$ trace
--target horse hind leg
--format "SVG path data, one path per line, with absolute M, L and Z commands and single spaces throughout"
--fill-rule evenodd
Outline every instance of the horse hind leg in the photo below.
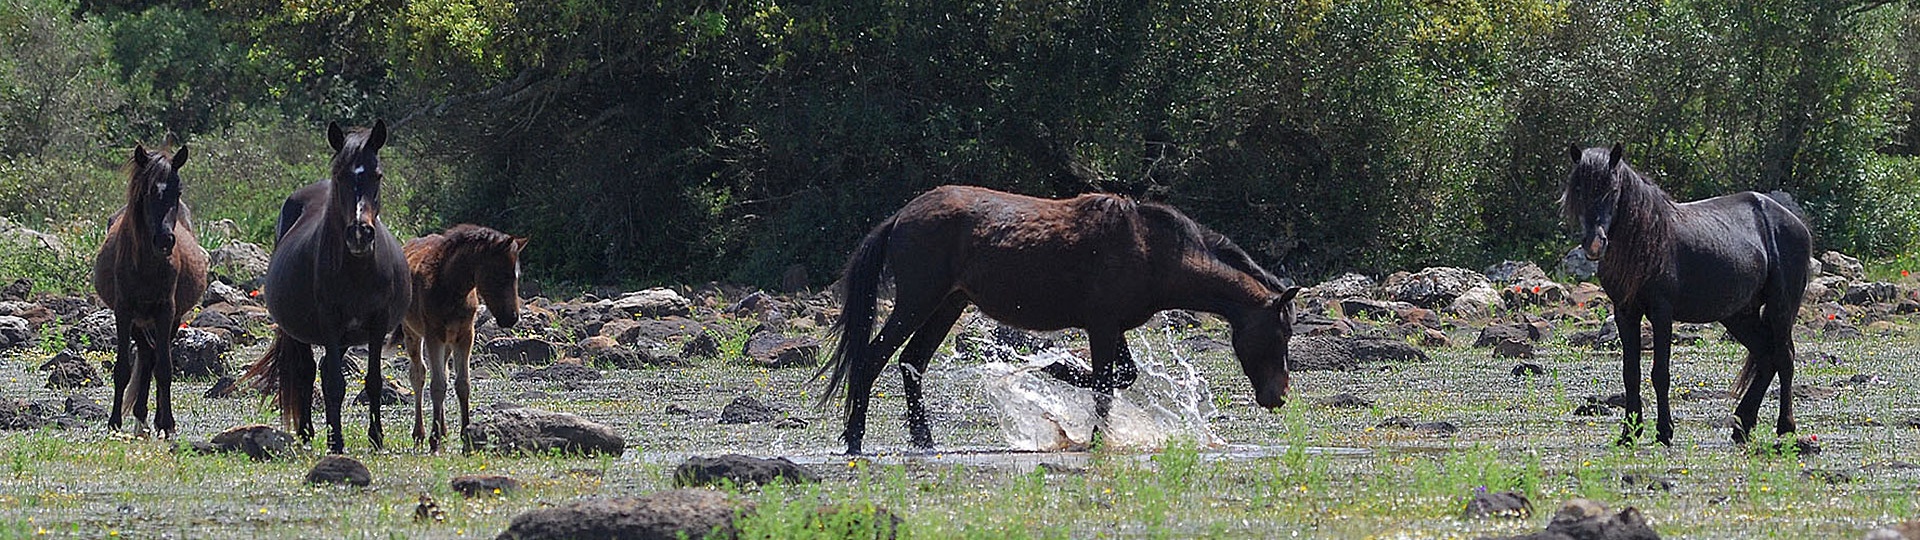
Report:
M 436 381 L 442 381 L 442 388 L 435 391 L 436 404 L 444 401 L 445 370 L 450 367 L 452 371 L 453 385 L 460 407 L 461 421 L 459 434 L 463 442 L 463 448 L 471 450 L 471 442 L 467 435 L 467 429 L 470 423 L 471 398 L 470 373 L 470 357 L 474 341 L 473 327 L 470 322 L 457 329 L 458 333 L 452 342 L 441 346 L 441 356 L 436 358 L 446 359 L 440 363 L 441 374 L 436 376 Z M 445 429 L 444 415 L 436 407 L 436 433 L 443 433 Z
M 176 433 L 177 427 L 171 404 L 171 388 L 173 372 L 173 364 L 171 354 L 172 337 L 181 324 L 176 320 L 160 331 L 161 336 L 154 340 L 154 352 L 153 361 L 146 364 L 154 383 L 154 427 L 157 437 L 168 440 Z
M 422 339 L 410 332 L 402 329 L 402 346 L 409 359 L 409 369 L 408 378 L 413 395 L 414 417 L 412 436 L 416 450 L 426 442 L 423 411 L 425 396 L 425 378 L 427 373 L 426 360 L 422 355 L 423 351 Z
M 850 362 L 847 383 L 847 396 L 848 414 L 842 438 L 847 444 L 849 455 L 859 454 L 864 436 L 866 417 L 870 407 L 872 388 L 893 353 L 923 324 L 938 298 L 928 298 L 924 295 L 912 295 L 903 290 L 896 295 L 896 306 L 879 332 L 870 342 L 865 358 L 847 358 L 842 361 Z M 854 336 L 841 339 L 859 339 Z
M 934 445 L 929 426 L 929 417 L 924 403 L 922 380 L 931 359 L 969 303 L 965 296 L 956 292 L 949 295 L 915 332 L 902 351 L 900 361 L 900 368 L 907 405 L 906 419 L 910 435 L 910 443 L 917 448 L 930 450 Z
M 1776 422 L 1776 434 L 1783 435 L 1796 432 L 1797 428 L 1793 416 L 1794 359 L 1797 353 L 1794 347 L 1792 333 L 1795 314 L 1787 314 L 1777 317 L 1769 312 L 1768 317 L 1780 319 L 1767 322 L 1767 327 L 1770 331 L 1769 340 L 1772 344 L 1771 353 L 1765 360 L 1771 364 L 1779 379 L 1780 396 L 1778 415 Z
M 123 415 L 131 411 L 127 390 L 133 375 L 137 361 L 137 351 L 133 342 L 132 323 L 127 317 L 116 315 L 116 331 L 117 337 L 113 370 L 114 395 L 109 418 L 109 428 L 116 431 L 121 428 Z
M 1748 352 L 1733 389 L 1738 401 L 1735 409 L 1736 425 L 1731 437 L 1735 443 L 1746 443 L 1757 420 L 1757 413 L 1775 371 L 1771 361 L 1773 344 L 1767 337 L 1767 332 L 1757 313 L 1750 312 L 1722 321 L 1728 333 L 1746 348 Z

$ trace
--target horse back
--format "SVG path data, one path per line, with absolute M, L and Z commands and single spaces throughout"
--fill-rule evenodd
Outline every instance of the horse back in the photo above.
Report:
M 1762 193 L 1744 192 L 1676 205 L 1674 268 L 1669 288 L 1676 319 L 1689 322 L 1711 322 L 1765 305 L 1792 302 L 1797 310 L 1799 287 L 1807 278 L 1811 236 L 1805 224 L 1790 209 Z

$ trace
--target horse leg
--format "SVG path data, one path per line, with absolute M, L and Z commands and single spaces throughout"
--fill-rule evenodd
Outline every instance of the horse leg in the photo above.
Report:
M 934 444 L 928 424 L 928 416 L 923 399 L 922 378 L 932 357 L 960 317 L 968 302 L 964 294 L 950 293 L 940 306 L 920 326 L 902 350 L 900 368 L 908 408 L 906 416 L 912 446 L 922 449 L 931 449 Z
M 179 320 L 171 320 L 168 326 L 160 331 L 160 336 L 154 340 L 154 353 L 153 362 L 146 364 L 154 381 L 154 427 L 157 437 L 168 440 L 176 433 L 176 424 L 171 405 L 171 386 L 173 371 L 173 365 L 171 355 L 171 338 L 180 326 Z M 168 306 L 169 312 L 174 308 Z
M 1094 375 L 1095 411 L 1098 419 L 1096 426 L 1101 429 L 1106 426 L 1117 381 L 1114 371 L 1116 363 L 1122 360 L 1123 356 L 1129 355 L 1124 339 L 1124 332 L 1087 329 Z
M 412 436 L 416 450 L 426 441 L 423 407 L 426 372 L 426 359 L 422 356 L 424 348 L 419 337 L 403 328 L 402 345 L 409 358 L 409 383 L 413 393 L 414 417 Z
M 453 373 L 454 388 L 460 407 L 461 421 L 459 434 L 463 441 L 463 448 L 470 449 L 470 442 L 467 438 L 467 431 L 470 421 L 470 357 L 474 341 L 473 325 L 469 322 L 456 329 L 455 339 L 450 343 L 442 343 L 439 358 L 443 359 L 437 364 L 441 370 L 435 379 L 441 386 L 435 393 L 436 404 L 444 401 L 446 375 L 445 371 L 450 363 Z M 445 428 L 444 416 L 437 406 L 435 416 L 436 434 L 444 434 Z
M 1780 396 L 1778 416 L 1776 422 L 1776 435 L 1785 435 L 1797 431 L 1793 416 L 1793 381 L 1796 351 L 1793 343 L 1792 330 L 1794 319 L 1797 314 L 1787 313 L 1776 315 L 1769 313 L 1768 317 L 1779 319 L 1766 322 L 1770 331 L 1769 340 L 1772 345 L 1771 354 L 1765 360 L 1771 364 L 1779 379 Z M 1772 303 L 1768 310 L 1772 310 Z
M 346 384 L 344 358 L 346 346 L 327 346 L 319 365 L 327 426 L 329 427 L 328 441 L 329 454 L 344 454 L 344 443 L 342 431 L 341 414 Z
M 1643 416 L 1643 407 L 1640 389 L 1641 372 L 1640 368 L 1641 354 L 1640 313 L 1626 310 L 1616 303 L 1615 319 L 1621 343 L 1622 355 L 1622 373 L 1626 406 L 1621 435 L 1616 441 L 1616 445 L 1627 446 L 1632 444 L 1642 430 Z
M 113 368 L 114 397 L 109 418 L 109 428 L 116 431 L 121 428 L 123 412 L 130 412 L 130 407 L 122 408 L 128 397 L 126 393 L 134 368 L 137 353 L 134 349 L 131 320 L 127 317 L 116 313 L 116 328 L 117 338 L 115 350 L 116 359 Z
M 371 448 L 377 451 L 384 448 L 384 432 L 380 413 L 385 389 L 385 382 L 382 373 L 382 355 L 385 343 L 391 329 L 385 320 L 376 319 L 371 328 L 385 329 L 369 338 L 367 366 L 365 372 L 364 391 L 369 399 L 369 419 L 368 436 Z
M 127 397 L 138 432 L 144 435 L 147 431 L 147 408 L 148 390 L 152 375 L 152 367 L 155 361 L 154 350 L 154 339 L 151 328 L 140 327 L 135 329 L 135 357 L 129 391 Z
M 430 370 L 430 380 L 433 406 L 433 416 L 428 438 L 433 452 L 439 452 L 446 435 L 447 427 L 445 405 L 449 386 L 448 375 L 448 367 L 452 354 L 452 346 L 446 343 L 434 343 L 429 353 L 431 360 L 427 366 Z
M 1138 378 L 1138 369 L 1122 332 L 1115 341 L 1116 353 L 1114 365 L 1113 379 L 1110 388 L 1121 389 L 1129 388 Z
M 1744 443 L 1748 441 L 1752 429 L 1757 422 L 1757 414 L 1774 371 L 1772 363 L 1769 359 L 1773 356 L 1772 347 L 1765 328 L 1756 312 L 1743 313 L 1722 321 L 1729 334 L 1748 350 L 1742 370 L 1744 388 L 1737 381 L 1735 390 L 1739 399 L 1735 409 L 1736 425 L 1731 437 L 1735 443 Z
M 847 391 L 848 414 L 842 438 L 848 445 L 847 455 L 855 455 L 860 453 L 873 386 L 892 355 L 924 321 L 935 300 L 921 295 L 910 295 L 901 290 L 896 295 L 896 306 L 879 333 L 870 341 L 866 358 L 847 358 L 842 361 L 850 362 Z M 843 339 L 858 339 L 857 335 L 850 338 L 843 335 Z
M 1648 314 L 1648 319 L 1651 324 L 1654 354 L 1650 377 L 1655 393 L 1657 420 L 1656 429 L 1656 442 L 1670 447 L 1672 443 L 1673 425 L 1669 400 L 1670 380 L 1670 366 L 1673 320 L 1669 309 L 1656 307 Z

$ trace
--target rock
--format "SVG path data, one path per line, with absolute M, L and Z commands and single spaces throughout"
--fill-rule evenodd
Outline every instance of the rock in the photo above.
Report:
M 1577 280 L 1587 280 L 1592 278 L 1597 274 L 1598 262 L 1587 258 L 1585 252 L 1581 247 L 1575 246 L 1564 255 L 1560 260 L 1558 267 L 1560 273 Z
M 681 363 L 679 358 L 671 356 L 657 356 L 645 349 L 623 346 L 607 336 L 594 336 L 581 342 L 580 347 L 582 355 L 588 364 L 597 367 L 603 367 L 615 369 L 638 369 L 649 366 L 677 365 Z
M 776 302 L 772 297 L 763 291 L 757 291 L 744 297 L 727 308 L 724 313 L 736 316 L 755 316 L 776 308 Z
M 398 377 L 383 377 L 383 383 L 379 391 L 382 406 L 392 406 L 411 402 L 412 391 L 400 385 Z M 353 384 L 349 387 L 358 387 L 357 393 L 353 401 L 353 405 L 366 405 L 370 403 L 370 397 L 364 384 Z
M 1506 304 L 1500 293 L 1489 286 L 1483 285 L 1478 285 L 1469 288 L 1458 295 L 1445 309 L 1446 313 L 1465 318 L 1476 318 L 1490 316 L 1496 311 L 1506 309 Z
M 215 304 L 224 303 L 235 306 L 246 305 L 251 305 L 255 303 L 247 293 L 224 282 L 213 280 L 209 284 L 201 302 L 201 307 L 210 306 Z
M 27 319 L 15 316 L 0 316 L 0 351 L 26 347 L 31 345 L 37 337 Z
M 32 281 L 25 278 L 17 278 L 6 285 L 0 288 L 0 301 L 7 301 L 24 302 L 29 300 L 32 290 Z
M 514 517 L 507 528 L 494 540 L 561 540 L 593 538 L 631 540 L 669 540 L 679 538 L 733 538 L 735 534 L 733 522 L 736 516 L 752 513 L 752 502 L 736 500 L 721 492 L 707 489 L 676 489 L 637 498 L 625 497 L 589 498 L 526 512 Z
M 801 429 L 807 427 L 807 422 L 801 418 L 793 417 L 785 417 L 774 423 L 773 427 L 776 429 L 786 430 L 795 429 Z
M 1450 337 L 1446 332 L 1432 328 L 1426 328 L 1420 327 L 1421 347 L 1426 348 L 1450 348 L 1453 344 Z
M 1491 517 L 1502 518 L 1526 518 L 1531 516 L 1533 510 L 1531 504 L 1524 495 L 1518 492 L 1509 491 L 1496 493 L 1478 492 L 1469 500 L 1463 513 L 1464 519 L 1482 519 Z
M 1596 284 L 1583 282 L 1575 284 L 1568 291 L 1571 304 L 1578 307 L 1592 308 L 1603 307 L 1611 307 L 1611 301 L 1602 287 Z
M 1574 300 L 1571 291 L 1559 283 L 1547 280 L 1525 280 L 1499 289 L 1500 297 L 1507 307 L 1538 306 L 1553 306 L 1570 304 Z
M 1572 413 L 1577 416 L 1596 417 L 1603 417 L 1612 415 L 1612 404 L 1604 402 L 1594 396 L 1587 396 L 1586 403 L 1576 408 Z
M 1828 275 L 1815 277 L 1808 282 L 1803 302 L 1810 304 L 1840 301 L 1849 286 L 1850 281 L 1845 277 Z
M 1671 480 L 1657 475 L 1647 474 L 1626 473 L 1622 475 L 1622 485 L 1631 489 L 1643 489 L 1647 491 L 1671 492 L 1675 484 Z
M 447 517 L 446 513 L 429 494 L 420 494 L 414 512 L 414 521 L 419 522 L 433 522 L 437 523 L 445 521 Z
M 92 311 L 68 328 L 63 335 L 69 348 L 78 351 L 114 351 L 117 332 L 115 318 L 112 310 L 100 309 Z
M 474 448 L 500 453 L 545 453 L 556 450 L 566 454 L 587 456 L 600 455 L 620 456 L 625 450 L 625 440 L 610 427 L 572 414 L 552 412 L 522 407 L 515 407 L 495 411 L 480 418 L 466 428 L 464 435 Z
M 260 424 L 253 424 L 233 427 L 213 436 L 209 445 L 201 449 L 210 453 L 240 452 L 245 454 L 255 461 L 264 461 L 296 455 L 292 448 L 296 440 L 292 435 L 271 426 Z M 352 465 L 337 465 L 329 466 L 351 474 Z M 368 481 L 360 481 L 354 485 L 364 486 Z M 311 472 L 308 482 L 315 483 Z M 360 471 L 365 471 L 365 466 L 359 466 Z M 317 464 L 314 471 L 321 471 Z M 361 477 L 366 478 L 367 474 L 363 472 Z
M 66 257 L 71 254 L 67 247 L 55 236 L 18 225 L 0 216 L 0 246 L 55 257 Z
M 1387 279 L 1382 285 L 1382 290 L 1389 299 L 1413 304 L 1420 307 L 1434 309 L 1451 306 L 1460 296 L 1477 287 L 1487 288 L 1486 294 L 1498 295 L 1491 290 L 1490 282 L 1484 276 L 1467 269 L 1448 267 L 1430 267 L 1413 274 L 1397 273 Z
M 617 342 L 624 345 L 634 345 L 647 342 L 665 343 L 684 338 L 689 338 L 706 331 L 705 324 L 682 317 L 667 317 L 658 319 L 633 319 L 627 318 L 610 320 L 602 326 L 598 334 L 612 338 Z
M 1361 318 L 1377 320 L 1398 320 L 1402 318 L 1402 314 L 1418 307 L 1406 302 L 1386 301 L 1360 297 L 1349 297 L 1339 300 L 1341 314 L 1349 318 Z
M 1290 340 L 1288 360 L 1292 370 L 1305 371 L 1351 371 L 1371 363 L 1401 363 L 1415 361 L 1425 362 L 1430 359 L 1425 353 L 1401 340 L 1344 336 L 1296 336 Z
M 1516 377 L 1522 377 L 1544 375 L 1546 372 L 1545 368 L 1539 364 L 1527 362 L 1520 362 L 1514 366 L 1511 370 L 1512 375 Z
M 267 271 L 270 259 L 268 251 L 256 244 L 235 241 L 208 252 L 209 269 L 216 275 L 223 277 L 232 282 L 239 283 L 248 282 L 264 276 Z
M 1864 266 L 1859 260 L 1835 251 L 1829 251 L 1818 257 L 1823 265 L 1822 269 L 1824 273 L 1844 278 L 1850 280 L 1856 280 L 1864 277 Z
M 1487 326 L 1479 333 L 1473 345 L 1477 348 L 1493 347 L 1502 341 L 1511 339 L 1532 342 L 1538 342 L 1550 339 L 1552 332 L 1551 325 L 1544 322 L 1523 324 L 1517 323 Z
M 779 410 L 771 405 L 763 403 L 751 396 L 743 395 L 738 397 L 723 408 L 718 423 L 723 425 L 730 424 L 743 424 L 764 422 L 776 420 L 780 414 Z
M 680 355 L 683 358 L 704 358 L 711 359 L 720 357 L 719 343 L 710 332 L 703 330 L 683 344 Z
M 1920 540 L 1920 519 L 1890 526 L 1877 528 L 1871 531 L 1865 536 L 1865 540 Z
M 1342 393 L 1315 400 L 1314 404 L 1319 406 L 1331 408 L 1342 408 L 1351 409 L 1372 407 L 1375 403 L 1371 400 L 1360 397 L 1350 393 Z
M 1885 302 L 1892 302 L 1900 296 L 1898 286 L 1889 282 L 1856 282 L 1848 285 L 1841 299 L 1841 303 L 1849 305 L 1867 305 Z
M 553 361 L 555 349 L 551 343 L 541 339 L 532 338 L 502 337 L 489 340 L 486 345 L 487 350 L 506 363 L 524 365 L 545 365 Z
M 1586 499 L 1573 499 L 1564 504 L 1550 521 L 1544 532 L 1518 536 L 1498 537 L 1494 540 L 1658 540 L 1659 536 L 1647 523 L 1643 515 L 1636 508 L 1630 507 L 1610 516 L 1604 504 Z
M 1493 347 L 1492 354 L 1493 358 L 1531 358 L 1535 356 L 1535 349 L 1533 344 L 1525 340 L 1508 338 L 1502 340 Z
M 1377 429 L 1397 428 L 1400 429 L 1409 429 L 1416 425 L 1416 421 L 1413 418 L 1405 416 L 1393 416 L 1384 419 L 1373 427 Z
M 1507 260 L 1485 268 L 1484 274 L 1489 281 L 1499 284 L 1505 284 L 1531 280 L 1548 281 L 1549 277 L 1540 267 L 1531 262 Z
M 48 379 L 44 388 L 53 389 L 71 389 L 102 386 L 106 379 L 92 362 L 71 351 L 62 350 L 51 359 L 40 366 L 40 370 L 48 372 Z
M 1415 433 L 1433 436 L 1450 436 L 1459 432 L 1459 428 L 1455 424 L 1445 421 L 1436 421 L 1432 422 L 1415 423 L 1411 428 Z
M 521 487 L 521 482 L 511 477 L 502 475 L 463 475 L 451 478 L 450 485 L 453 490 L 469 498 L 500 495 L 510 495 L 518 491 Z
M 211 385 L 203 397 L 209 399 L 216 399 L 234 397 L 238 390 L 237 379 L 229 375 L 227 376 L 222 376 Z
M 238 336 L 246 334 L 245 326 L 239 321 L 222 311 L 211 309 L 202 309 L 189 324 L 194 328 L 219 329 L 227 331 L 231 335 Z
M 65 413 L 79 419 L 93 421 L 105 420 L 110 412 L 106 407 L 80 394 L 70 394 L 64 402 L 64 409 Z
M 1376 284 L 1374 280 L 1364 275 L 1348 272 L 1333 279 L 1314 286 L 1303 291 L 1303 296 L 1323 298 L 1333 300 L 1357 297 L 1366 297 L 1370 296 Z
M 228 373 L 229 367 L 223 355 L 232 349 L 231 341 L 217 333 L 201 328 L 191 327 L 177 330 L 171 348 L 172 363 L 175 376 L 189 378 L 206 378 L 223 376 Z
M 365 487 L 371 484 L 371 472 L 365 465 L 356 459 L 340 455 L 331 455 L 323 458 L 309 471 L 304 480 L 309 484 L 344 484 L 359 487 Z
M 676 468 L 674 475 L 674 486 L 679 487 L 714 486 L 722 485 L 723 481 L 738 486 L 767 484 L 780 479 L 790 484 L 816 483 L 821 480 L 814 472 L 785 458 L 766 459 L 734 454 L 715 457 L 691 457 Z
M 773 332 L 762 332 L 754 335 L 744 344 L 742 354 L 745 359 L 753 364 L 767 368 L 810 367 L 818 364 L 821 346 L 819 340 L 810 336 L 789 337 Z
M 0 316 L 7 316 L 16 317 L 26 320 L 27 326 L 35 331 L 39 331 L 48 323 L 56 320 L 56 314 L 45 306 L 25 301 L 0 301 Z
M 576 363 L 557 363 L 547 367 L 517 372 L 510 377 L 515 381 L 538 381 L 567 382 L 599 380 L 604 376 L 599 370 Z
M 632 317 L 657 318 L 671 316 L 687 316 L 691 314 L 691 302 L 673 290 L 665 288 L 653 288 L 645 290 L 627 293 L 612 301 L 611 308 Z
M 1801 470 L 1801 477 L 1807 479 L 1831 485 L 1835 485 L 1852 483 L 1858 480 L 1857 474 L 1850 471 L 1809 468 Z

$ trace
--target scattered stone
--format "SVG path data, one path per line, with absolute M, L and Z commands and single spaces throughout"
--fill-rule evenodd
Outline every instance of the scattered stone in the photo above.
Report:
M 800 418 L 790 416 L 781 419 L 774 424 L 774 429 L 801 429 L 807 427 L 807 422 Z
M 1817 481 L 1831 485 L 1852 483 L 1857 480 L 1857 476 L 1854 472 L 1848 471 L 1810 468 L 1801 470 L 1801 478 Z
M 689 316 L 691 312 L 691 302 L 677 292 L 666 288 L 653 288 L 645 290 L 627 293 L 612 301 L 611 308 L 632 317 L 657 318 L 671 316 Z
M 1899 297 L 1899 290 L 1895 284 L 1887 282 L 1856 282 L 1848 285 L 1844 294 L 1841 298 L 1842 303 L 1848 305 L 1867 305 L 1893 301 Z
M 446 513 L 429 494 L 421 494 L 418 499 L 418 503 L 415 508 L 413 520 L 417 522 L 444 522 L 447 517 Z
M 1451 306 L 1456 300 L 1471 289 L 1478 287 L 1487 288 L 1486 294 L 1497 296 L 1492 290 L 1486 277 L 1470 270 L 1451 267 L 1428 267 L 1416 273 L 1398 272 L 1387 278 L 1381 287 L 1389 299 L 1413 304 L 1420 307 L 1432 309 Z
M 359 487 L 365 487 L 371 484 L 371 474 L 369 469 L 361 462 L 353 458 L 340 455 L 331 455 L 323 458 L 310 470 L 304 480 L 309 484 L 344 484 Z
M 502 495 L 511 495 L 519 490 L 522 484 L 518 480 L 508 476 L 500 475 L 463 475 L 452 478 L 450 484 L 453 490 L 469 498 Z
M 703 329 L 682 345 L 680 356 L 684 358 L 702 358 L 711 359 L 720 357 L 719 342 L 710 332 Z
M 17 278 L 0 289 L 0 301 L 9 301 L 24 302 L 28 300 L 31 294 L 32 288 L 32 282 L 25 278 Z
M 1531 358 L 1535 356 L 1535 351 L 1533 343 L 1528 341 L 1508 338 L 1499 342 L 1493 347 L 1492 354 L 1493 358 Z
M 1818 258 L 1824 264 L 1822 269 L 1824 273 L 1844 278 L 1850 280 L 1856 280 L 1864 277 L 1864 265 L 1857 259 L 1840 253 L 1836 251 L 1827 251 Z
M 1290 340 L 1288 358 L 1291 369 L 1299 371 L 1350 371 L 1360 369 L 1364 364 L 1389 363 L 1424 362 L 1430 360 L 1424 352 L 1402 340 L 1348 336 L 1297 336 Z
M 202 307 L 223 303 L 235 306 L 255 304 L 254 300 L 247 293 L 224 282 L 217 280 L 213 280 L 209 284 L 201 302 Z
M 202 397 L 209 399 L 214 399 L 234 397 L 238 389 L 237 378 L 230 376 L 223 376 L 214 382 Z
M 743 345 L 742 356 L 750 362 L 756 365 L 769 368 L 810 367 L 818 364 L 821 346 L 819 340 L 809 336 L 789 337 L 773 332 L 762 332 L 754 335 Z
M 693 413 L 694 411 L 678 404 L 674 404 L 670 403 L 664 408 L 663 412 L 667 414 L 680 415 L 688 415 Z
M 1546 372 L 1545 368 L 1539 364 L 1527 362 L 1520 362 L 1512 368 L 1511 373 L 1516 377 L 1522 377 L 1544 375 Z
M 1490 282 L 1502 284 L 1531 280 L 1545 281 L 1550 279 L 1538 265 L 1531 262 L 1507 260 L 1485 268 L 1484 274 Z
M 1397 320 L 1401 318 L 1402 314 L 1418 307 L 1410 303 L 1393 301 L 1387 301 L 1361 297 L 1349 297 L 1339 300 L 1341 314 L 1348 318 L 1356 318 L 1380 320 Z
M 751 396 L 743 395 L 738 397 L 723 408 L 718 423 L 723 425 L 732 424 L 743 424 L 765 422 L 776 420 L 780 415 L 779 411 L 771 405 L 763 403 Z
M 474 448 L 500 453 L 545 453 L 556 450 L 567 454 L 589 456 L 602 454 L 619 457 L 625 450 L 625 440 L 610 427 L 573 414 L 552 412 L 524 407 L 514 407 L 505 409 L 498 409 L 476 420 L 465 429 L 464 436 Z
M 28 321 L 20 317 L 8 315 L 0 315 L 0 351 L 25 347 L 31 345 L 37 337 Z
M 100 370 L 92 363 L 79 354 L 69 350 L 61 350 L 51 359 L 41 365 L 39 369 L 48 373 L 48 378 L 44 388 L 53 389 L 72 389 L 103 386 L 104 378 Z
M 295 455 L 292 450 L 295 440 L 293 436 L 272 426 L 260 424 L 252 424 L 233 427 L 213 436 L 209 444 L 202 446 L 196 445 L 196 449 L 204 453 L 218 453 L 239 452 L 245 454 L 255 461 L 265 461 Z M 310 472 L 309 482 L 314 483 Z M 366 485 L 365 481 L 355 485 Z M 320 471 L 317 465 L 315 471 Z
M 541 339 L 533 338 L 502 337 L 489 340 L 486 345 L 487 350 L 508 364 L 531 365 L 546 365 L 554 359 L 554 348 L 551 343 Z
M 1512 491 L 1493 493 L 1483 492 L 1476 492 L 1468 502 L 1463 513 L 1464 519 L 1505 518 L 1526 518 L 1531 516 L 1533 510 L 1531 504 L 1522 493 Z
M 599 380 L 604 376 L 599 370 L 576 363 L 557 363 L 544 368 L 525 370 L 515 373 L 510 377 L 514 381 L 534 381 L 569 382 Z
M 1374 280 L 1364 275 L 1349 272 L 1341 275 L 1331 280 L 1321 283 L 1302 292 L 1304 296 L 1332 299 L 1339 299 L 1370 296 L 1375 286 Z
M 67 414 L 79 419 L 94 421 L 105 420 L 109 413 L 107 408 L 91 399 L 79 394 L 71 394 L 65 399 L 64 410 Z
M 776 301 L 769 295 L 763 291 L 757 291 L 744 297 L 726 309 L 725 313 L 736 316 L 753 316 L 761 314 L 775 308 Z
M 734 454 L 715 457 L 691 457 L 676 468 L 674 475 L 674 486 L 679 487 L 714 486 L 726 481 L 736 485 L 764 485 L 780 479 L 790 484 L 816 483 L 821 480 L 816 473 L 783 457 L 766 459 Z
M 400 385 L 397 378 L 391 378 L 383 377 L 384 381 L 379 392 L 382 406 L 392 406 L 411 402 L 412 391 Z M 353 405 L 368 405 L 371 400 L 364 384 L 358 384 L 359 389 L 353 401 Z
M 215 274 L 237 283 L 244 283 L 264 276 L 268 268 L 270 260 L 267 250 L 256 244 L 235 241 L 210 251 L 208 259 L 210 270 Z
M 1632 489 L 1643 489 L 1648 491 L 1671 492 L 1675 484 L 1670 480 L 1664 477 L 1651 474 L 1627 473 L 1622 475 L 1622 484 L 1626 487 Z
M 175 376 L 187 378 L 206 378 L 223 376 L 228 373 L 229 367 L 223 356 L 232 349 L 231 341 L 215 332 L 200 328 L 189 327 L 178 330 L 171 345 L 171 354 Z
M 1878 377 L 1866 374 L 1856 374 L 1848 378 L 1834 381 L 1829 385 L 1838 388 L 1842 388 L 1859 386 L 1872 384 L 1879 381 Z
M 1409 429 L 1416 425 L 1416 421 L 1413 418 L 1405 416 L 1393 416 L 1384 419 L 1375 425 L 1376 429 L 1398 428 L 1399 429 Z
M 679 363 L 679 358 L 670 356 L 657 356 L 645 349 L 623 346 L 607 336 L 594 336 L 581 342 L 580 347 L 582 355 L 588 364 L 599 367 L 606 367 L 614 369 L 638 369 L 649 366 L 671 365 Z
M 67 329 L 63 335 L 68 348 L 80 351 L 114 351 L 117 333 L 115 318 L 111 310 L 99 309 L 86 315 Z
M 0 430 L 32 430 L 51 424 L 52 420 L 37 412 L 28 403 L 10 398 L 0 398 Z
M 1603 417 L 1612 415 L 1612 407 L 1607 403 L 1601 401 L 1593 396 L 1588 396 L 1586 403 L 1576 408 L 1572 413 L 1577 416 L 1596 417 Z
M 1421 346 L 1425 348 L 1449 348 L 1453 345 L 1450 337 L 1446 332 L 1432 328 L 1421 328 L 1420 334 L 1421 338 Z
M 1368 408 L 1374 405 L 1374 401 L 1349 393 L 1342 393 L 1316 400 L 1315 404 L 1322 407 L 1347 409 Z
M 732 538 L 735 534 L 733 523 L 735 516 L 752 512 L 752 502 L 736 500 L 721 492 L 708 489 L 676 489 L 637 498 L 625 497 L 589 498 L 526 512 L 514 517 L 509 526 L 495 540 L 555 540 L 589 538 L 623 539 Z
M 1501 537 L 1483 537 L 1483 540 L 1658 540 L 1659 536 L 1646 521 L 1645 517 L 1633 506 L 1610 516 L 1605 505 L 1588 499 L 1573 499 L 1564 504 L 1551 520 L 1543 532 L 1524 535 Z
M 1433 436 L 1450 436 L 1458 433 L 1459 429 L 1455 424 L 1445 421 L 1435 421 L 1413 424 L 1412 429 L 1415 433 Z
M 1511 339 L 1532 342 L 1540 342 L 1552 338 L 1552 328 L 1550 323 L 1542 321 L 1531 323 L 1519 323 L 1492 325 L 1483 328 L 1472 345 L 1477 348 L 1493 347 L 1503 340 Z

